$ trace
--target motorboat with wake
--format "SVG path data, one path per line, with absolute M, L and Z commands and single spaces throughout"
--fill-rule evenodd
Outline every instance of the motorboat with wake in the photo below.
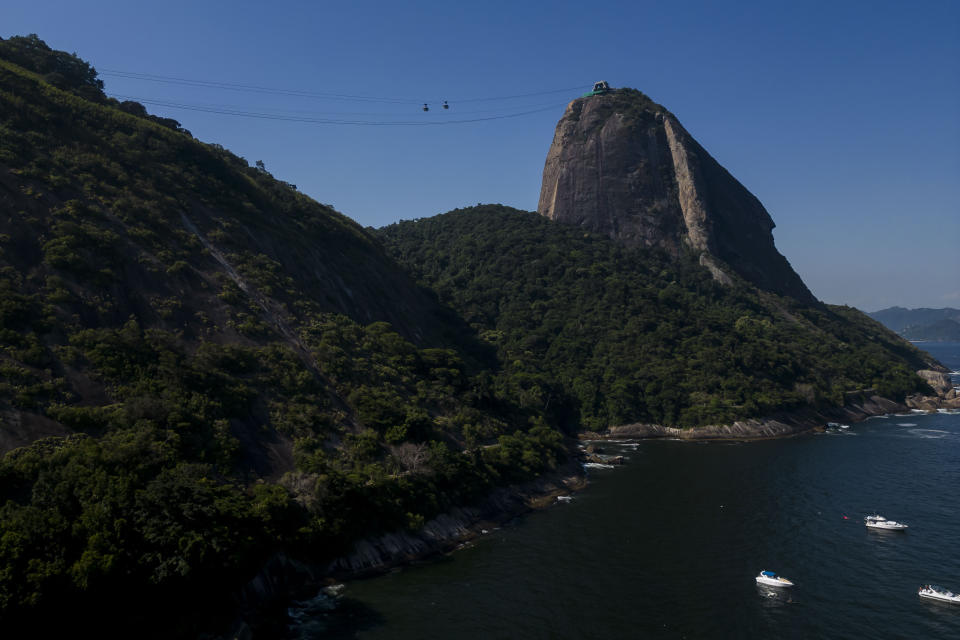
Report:
M 770 571 L 763 570 L 756 578 L 757 584 L 776 587 L 790 587 L 795 586 L 793 582 Z
M 948 589 L 935 585 L 924 585 L 918 591 L 918 595 L 922 597 L 945 602 L 960 604 L 960 595 L 954 593 Z
M 887 530 L 896 530 L 900 531 L 905 530 L 909 527 L 907 524 L 887 519 L 880 515 L 872 515 L 865 518 L 865 525 L 869 528 Z

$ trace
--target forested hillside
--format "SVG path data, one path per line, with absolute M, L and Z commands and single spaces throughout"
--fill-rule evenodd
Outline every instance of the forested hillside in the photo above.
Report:
M 871 388 L 884 397 L 899 399 L 925 385 L 914 373 L 929 358 L 853 308 L 804 303 L 757 289 L 738 279 L 731 287 L 716 282 L 707 270 L 692 260 L 676 260 L 654 250 L 627 249 L 605 238 L 549 221 L 534 214 L 493 205 L 458 210 L 431 218 L 391 225 L 379 231 L 390 253 L 465 318 L 499 354 L 504 364 L 503 385 L 515 388 L 571 429 L 601 429 L 634 421 L 688 427 L 729 422 L 740 418 L 762 416 L 783 408 L 841 405 L 845 391 Z
M 34 36 L 0 41 L 0 445 L 6 454 L 0 462 L 0 620 L 6 625 L 80 624 L 82 620 L 136 625 L 136 635 L 192 636 L 260 565 L 276 551 L 317 562 L 332 558 L 363 534 L 416 527 L 445 508 L 481 497 L 493 486 L 529 478 L 554 466 L 564 447 L 537 410 L 492 384 L 495 357 L 457 317 L 414 283 L 356 223 L 217 145 L 201 143 L 171 120 L 153 117 L 137 104 L 106 98 L 94 69 L 78 57 L 52 50 Z
M 667 259 L 652 250 L 631 249 L 524 212 L 489 205 L 390 227 L 375 234 L 218 145 L 200 142 L 175 121 L 150 115 L 140 104 L 108 98 L 91 65 L 29 36 L 0 40 L 0 499 L 0 625 L 50 637 L 56 629 L 120 630 L 123 637 L 195 637 L 233 617 L 232 595 L 277 553 L 321 567 L 365 535 L 416 528 L 440 512 L 485 498 L 493 488 L 535 478 L 557 467 L 570 449 L 564 435 L 638 420 L 693 427 L 807 405 L 838 405 L 845 391 L 870 387 L 893 399 L 925 386 L 913 371 L 925 365 L 923 355 L 860 313 L 762 293 L 740 280 L 721 286 L 697 263 Z

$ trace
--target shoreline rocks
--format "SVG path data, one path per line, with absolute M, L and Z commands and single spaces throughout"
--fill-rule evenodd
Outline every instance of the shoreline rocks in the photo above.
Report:
M 913 394 L 906 399 L 906 404 L 909 408 L 927 411 L 935 411 L 939 409 L 960 409 L 960 393 L 953 386 L 950 376 L 946 371 L 932 370 L 921 370 L 916 372 L 931 387 L 936 395 Z
M 622 455 L 610 455 L 587 453 L 582 460 L 586 463 L 591 463 L 607 465 L 615 465 L 617 466 L 625 464 L 625 457 Z
M 546 507 L 554 503 L 557 497 L 586 487 L 586 479 L 577 461 L 571 460 L 554 472 L 528 483 L 496 489 L 481 504 L 470 507 L 458 507 L 437 516 L 429 521 L 418 531 L 393 532 L 366 538 L 355 543 L 353 552 L 330 563 L 325 573 L 329 578 L 348 579 L 379 574 L 397 566 L 409 564 L 452 551 L 517 517 L 533 510 Z
M 816 431 L 823 428 L 828 422 L 858 422 L 872 416 L 908 411 L 909 406 L 875 395 L 861 394 L 848 394 L 848 402 L 844 407 L 823 409 L 803 408 L 793 411 L 779 412 L 768 417 L 742 420 L 730 424 L 714 425 L 686 429 L 655 424 L 630 424 L 613 427 L 604 432 L 587 432 L 579 434 L 580 440 L 598 440 L 623 438 L 636 439 L 664 438 L 697 441 L 743 441 L 789 437 Z
M 586 475 L 575 455 L 555 471 L 530 482 L 496 489 L 480 504 L 467 507 L 456 507 L 433 518 L 417 531 L 396 531 L 365 538 L 355 542 L 352 552 L 324 565 L 307 565 L 280 553 L 270 558 L 255 577 L 248 582 L 235 596 L 241 613 L 232 630 L 226 637 L 245 640 L 255 637 L 253 626 L 264 617 L 260 612 L 274 604 L 312 592 L 316 593 L 330 584 L 383 574 L 397 567 L 409 565 L 449 553 L 498 528 L 503 524 L 534 510 L 548 507 L 557 502 L 557 498 L 582 489 L 587 485 Z

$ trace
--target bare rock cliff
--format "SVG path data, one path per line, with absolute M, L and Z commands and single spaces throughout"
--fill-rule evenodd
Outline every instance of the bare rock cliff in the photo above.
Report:
M 813 303 L 815 299 L 785 258 L 776 249 L 772 234 L 774 223 L 761 203 L 694 140 L 673 115 L 638 91 L 622 88 L 609 93 L 576 99 L 569 104 L 556 129 L 554 139 L 546 159 L 538 212 L 549 218 L 604 234 L 629 246 L 658 247 L 675 256 L 692 251 L 720 282 L 730 282 L 730 270 L 761 288 Z

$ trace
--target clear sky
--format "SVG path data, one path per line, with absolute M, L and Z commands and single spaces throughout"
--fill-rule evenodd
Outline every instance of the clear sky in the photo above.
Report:
M 161 3 L 32 0 L 0 6 L 0 37 L 36 33 L 53 48 L 75 52 L 99 69 L 109 94 L 169 104 L 147 104 L 149 111 L 177 119 L 199 139 L 221 144 L 252 162 L 261 159 L 272 174 L 369 227 L 436 214 L 457 207 L 492 201 L 530 210 L 536 209 L 544 160 L 564 105 L 597 80 L 640 89 L 672 111 L 707 150 L 763 202 L 776 223 L 776 243 L 818 298 L 871 311 L 888 306 L 960 307 L 960 1 L 783 2 L 605 1 L 582 2 L 324 2 L 173 1 Z M 359 125 L 322 123 L 328 121 L 447 123 L 442 125 Z M 176 108 L 172 104 L 271 116 L 256 118 Z M 132 78 L 131 73 L 200 81 L 193 85 Z M 282 90 L 257 92 L 211 85 L 236 84 Z M 378 99 L 332 98 L 330 94 Z

